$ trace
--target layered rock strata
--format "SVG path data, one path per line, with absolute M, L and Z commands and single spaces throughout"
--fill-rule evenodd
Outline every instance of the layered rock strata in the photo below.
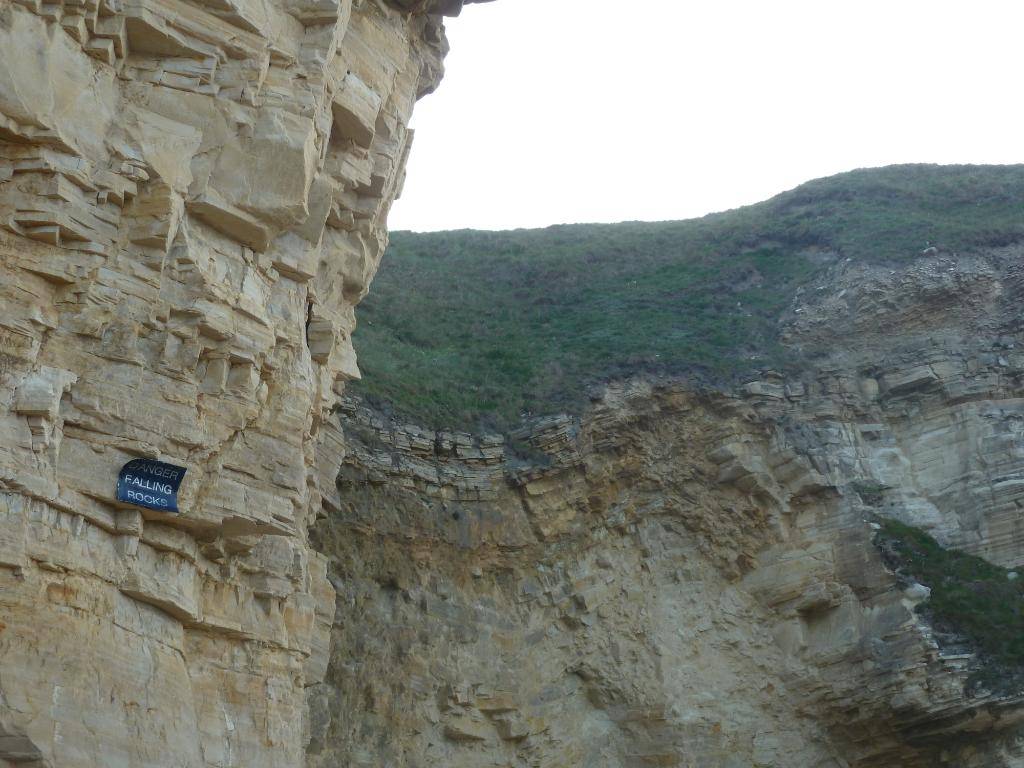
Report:
M 310 765 L 395 766 L 748 766 L 856 768 L 948 766 L 986 768 L 1023 765 L 1021 693 L 977 682 L 986 660 L 960 638 L 937 634 L 914 609 L 928 593 L 890 572 L 872 541 L 878 515 L 926 528 L 941 541 L 1012 568 L 1024 564 L 1024 407 L 1018 305 L 1024 293 L 1019 248 L 968 257 L 937 255 L 900 268 L 866 267 L 838 259 L 819 284 L 797 297 L 787 320 L 786 341 L 806 357 L 803 376 L 767 375 L 733 391 L 699 391 L 679 381 L 636 381 L 608 386 L 581 420 L 558 417 L 539 422 L 511 440 L 429 431 L 389 421 L 349 401 L 342 415 L 349 451 L 315 540 L 329 559 L 339 605 L 321 711 L 334 714 L 324 738 L 311 744 Z
M 959 638 L 939 635 L 913 610 L 925 594 L 889 571 L 871 541 L 878 514 L 924 527 L 944 542 L 1013 568 L 1023 564 L 1024 457 L 1019 248 L 964 256 L 936 253 L 893 270 L 854 265 L 837 257 L 820 285 L 795 298 L 784 340 L 807 361 L 802 375 L 766 375 L 736 391 L 697 391 L 680 382 L 635 381 L 608 386 L 581 420 L 553 416 L 509 441 L 400 426 L 340 400 L 346 380 L 358 374 L 348 335 L 384 247 L 386 213 L 401 184 L 413 102 L 438 84 L 445 45 L 439 14 L 459 12 L 459 0 L 18 0 L 0 4 L 0 765 L 67 767 L 490 766 L 857 766 L 1022 766 L 1020 693 L 977 684 L 985 660 Z M 117 469 L 140 456 L 188 468 L 177 517 L 115 504 Z
M 412 136 L 407 126 L 415 99 L 437 86 L 446 47 L 439 13 L 457 13 L 461 2 L 392 4 L 367 0 L 7 0 L 0 4 L 0 763 L 61 768 L 300 766 L 311 733 L 306 699 L 318 699 L 335 605 L 324 558 L 308 547 L 307 529 L 321 511 L 320 474 L 334 478 L 336 450 L 321 426 L 356 367 L 349 337 L 354 317 L 384 248 L 387 210 L 400 187 Z M 188 468 L 178 516 L 119 506 L 113 500 L 118 469 L 136 456 L 159 459 Z

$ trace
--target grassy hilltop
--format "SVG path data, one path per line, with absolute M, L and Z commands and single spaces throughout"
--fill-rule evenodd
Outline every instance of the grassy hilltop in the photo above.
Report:
M 1024 239 L 1024 166 L 892 166 L 815 180 L 760 204 L 688 221 L 556 226 L 544 229 L 491 232 L 469 230 L 421 234 L 396 231 L 370 294 L 359 310 L 359 327 L 354 337 L 364 378 L 352 391 L 427 426 L 506 430 L 519 422 L 522 415 L 578 410 L 591 384 L 641 371 L 687 373 L 723 381 L 783 361 L 777 341 L 778 319 L 797 289 L 837 257 L 888 263 L 915 258 L 928 244 L 960 252 Z

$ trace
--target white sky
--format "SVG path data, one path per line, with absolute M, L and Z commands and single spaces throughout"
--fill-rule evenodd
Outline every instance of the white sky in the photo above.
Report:
M 1015 163 L 1024 159 L 1024 57 L 1024 4 L 1016 0 L 501 0 L 467 7 L 461 17 L 447 22 L 452 47 L 442 88 L 419 103 L 413 122 L 416 132 L 404 194 L 391 214 L 391 228 L 425 231 L 459 228 L 505 229 L 573 222 L 682 219 L 759 201 L 810 179 L 860 167 L 909 162 L 964 163 Z

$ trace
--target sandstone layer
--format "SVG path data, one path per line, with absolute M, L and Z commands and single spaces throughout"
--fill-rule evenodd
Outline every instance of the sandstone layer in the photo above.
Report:
M 1024 288 L 1019 248 L 966 256 L 933 254 L 898 268 L 868 267 L 837 257 L 820 282 L 796 297 L 786 320 L 785 343 L 805 357 L 802 376 L 766 375 L 734 391 L 696 390 L 682 382 L 639 380 L 608 386 L 581 420 L 558 416 L 536 423 L 512 440 L 430 431 L 390 421 L 350 400 L 340 415 L 349 448 L 334 494 L 324 494 L 332 513 L 317 527 L 316 544 L 327 555 L 339 602 L 321 712 L 332 716 L 324 737 L 311 743 L 310 766 L 578 766 L 637 768 L 643 766 L 993 768 L 1023 765 L 1020 692 L 977 683 L 986 661 L 961 637 L 938 634 L 914 609 L 928 593 L 889 570 L 873 541 L 879 515 L 925 528 L 942 542 L 1012 568 L 1024 564 L 1024 399 L 1019 306 Z
M 461 0 L 10 0 L 0 3 L 0 765 L 64 768 L 530 767 L 755 766 L 1014 768 L 1024 765 L 1020 693 L 976 681 L 985 660 L 961 638 L 937 633 L 914 609 L 927 593 L 889 570 L 872 541 L 878 515 L 900 519 L 1005 567 L 1024 566 L 1024 354 L 1020 352 L 1021 250 L 1010 248 L 965 256 L 932 253 L 894 270 L 854 265 L 832 253 L 821 284 L 794 298 L 784 342 L 807 362 L 801 376 L 768 373 L 738 390 L 697 390 L 680 381 L 636 380 L 609 385 L 582 418 L 551 417 L 506 440 L 397 425 L 343 398 L 345 382 L 358 374 L 349 334 L 386 242 L 385 216 L 401 186 L 414 101 L 438 85 L 446 46 L 440 15 L 458 13 Z M 180 516 L 144 511 L 113 502 L 118 468 L 140 456 L 187 467 Z
M 0 5 L 0 763 L 61 768 L 299 766 L 311 737 L 306 699 L 318 700 L 335 605 L 324 558 L 308 548 L 307 528 L 321 512 L 321 477 L 333 488 L 337 449 L 322 427 L 356 365 L 350 342 L 354 307 L 365 293 L 384 247 L 387 210 L 400 188 L 412 134 L 407 125 L 415 100 L 438 85 L 446 46 L 440 13 L 458 13 L 461 1 L 386 3 L 380 0 L 4 0 Z M 118 468 L 139 456 L 187 467 L 179 516 L 143 511 L 113 503 Z

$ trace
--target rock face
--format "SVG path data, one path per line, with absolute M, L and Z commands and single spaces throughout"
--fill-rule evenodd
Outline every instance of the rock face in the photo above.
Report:
M 809 360 L 801 377 L 768 374 L 736 391 L 698 391 L 676 381 L 634 381 L 610 385 L 581 420 L 555 416 L 505 440 L 428 431 L 387 421 L 342 398 L 345 381 L 358 375 L 349 336 L 384 247 L 386 212 L 401 186 L 413 102 L 438 84 L 446 45 L 439 16 L 459 12 L 460 0 L 9 0 L 0 5 L 0 765 L 58 768 L 222 768 L 650 766 L 992 768 L 1024 766 L 1021 693 L 977 685 L 982 658 L 960 639 L 936 634 L 913 609 L 928 592 L 896 578 L 872 543 L 874 515 L 893 516 L 1006 567 L 1024 566 L 1024 355 L 1020 354 L 1021 251 L 1011 248 L 956 258 L 936 252 L 894 271 L 836 262 L 820 289 L 796 298 L 785 341 Z M 179 516 L 115 504 L 118 468 L 141 456 L 187 467 Z
M 985 661 L 958 638 L 938 635 L 913 609 L 928 593 L 895 577 L 873 544 L 873 517 L 887 515 L 926 529 L 943 542 L 1015 568 L 1024 562 L 1024 443 L 1019 304 L 1024 290 L 1019 248 L 954 259 L 939 253 L 898 269 L 860 267 L 840 259 L 818 289 L 796 298 L 785 339 L 809 360 L 802 377 L 767 375 L 733 392 L 697 391 L 675 381 L 637 381 L 610 385 L 581 420 L 552 417 L 504 444 L 500 439 L 433 432 L 390 422 L 349 401 L 342 415 L 350 450 L 314 539 L 329 558 L 338 606 L 322 711 L 334 714 L 325 736 L 311 743 L 310 766 L 578 766 L 973 767 L 1022 766 L 1020 692 L 985 689 L 974 677 Z
M 446 47 L 439 13 L 457 13 L 461 2 L 388 4 L 369 0 L 6 0 L 0 4 L 0 763 L 67 768 L 129 766 L 277 768 L 300 765 L 312 732 L 306 700 L 319 702 L 335 605 L 323 557 L 309 549 L 306 530 L 319 513 L 322 477 L 333 488 L 338 448 L 322 427 L 346 379 L 358 375 L 348 333 L 384 247 L 386 212 L 399 189 L 412 134 L 406 127 L 415 99 L 437 86 Z M 112 501 L 119 467 L 136 456 L 160 459 L 188 468 L 179 517 L 121 507 Z

